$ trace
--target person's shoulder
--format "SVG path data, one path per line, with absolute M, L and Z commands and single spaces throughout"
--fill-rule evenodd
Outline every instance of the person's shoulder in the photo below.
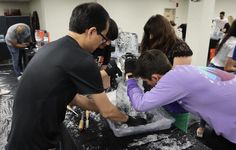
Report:
M 67 36 L 64 36 L 56 40 L 55 43 L 56 45 L 65 47 L 70 48 L 71 53 L 73 51 L 81 52 L 85 52 L 86 51 L 82 48 L 81 47 L 77 41 L 70 36 L 66 35 Z M 89 53 L 88 51 L 87 53 Z
M 82 48 L 81 47 L 78 42 L 71 37 L 67 35 L 63 37 L 54 41 L 50 43 L 50 49 L 52 49 L 56 52 L 61 53 L 72 59 L 72 58 L 76 58 L 76 60 L 83 61 L 88 59 L 88 60 L 93 58 L 91 53 L 86 50 Z

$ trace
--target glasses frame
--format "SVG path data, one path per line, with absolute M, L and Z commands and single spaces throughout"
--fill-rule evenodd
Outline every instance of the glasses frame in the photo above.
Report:
M 107 42 L 108 41 L 110 40 L 106 37 L 100 32 L 98 32 L 98 36 L 99 35 L 103 38 L 101 42 L 101 44 L 103 44 Z

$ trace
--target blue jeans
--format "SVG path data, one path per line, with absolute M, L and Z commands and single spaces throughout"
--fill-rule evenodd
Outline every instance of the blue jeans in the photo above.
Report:
M 8 48 L 10 52 L 12 58 L 13 68 L 17 76 L 21 76 L 22 75 L 21 71 L 22 73 L 22 70 L 20 66 L 20 59 L 19 52 L 19 48 L 15 48 L 11 46 L 7 45 Z

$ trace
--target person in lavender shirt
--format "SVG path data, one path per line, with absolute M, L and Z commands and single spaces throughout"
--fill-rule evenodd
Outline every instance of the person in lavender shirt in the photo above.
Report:
M 231 149 L 236 149 L 236 91 L 235 93 L 236 85 L 236 79 L 234 74 L 223 71 L 216 68 L 206 67 L 198 67 L 190 65 L 178 65 L 173 68 L 164 53 L 156 49 L 154 50 L 145 51 L 137 60 L 133 59 L 126 59 L 125 64 L 125 68 L 127 83 L 127 93 L 130 99 L 132 106 L 135 110 L 143 112 L 163 106 L 173 102 L 177 102 L 186 110 L 203 118 L 213 130 L 209 136 L 213 136 L 213 132 L 215 139 L 220 141 L 213 141 L 213 145 L 214 149 L 220 149 L 224 148 Z M 153 88 L 144 94 L 143 90 L 138 86 L 137 80 L 133 77 L 140 77 L 149 84 Z M 205 140 L 212 139 L 204 135 Z

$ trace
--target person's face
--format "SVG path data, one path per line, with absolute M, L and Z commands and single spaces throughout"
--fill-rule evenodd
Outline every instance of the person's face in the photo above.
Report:
M 222 14 L 220 14 L 220 19 L 224 19 L 224 15 Z
M 98 32 L 96 29 L 96 36 L 93 43 L 95 44 L 91 45 L 92 47 L 92 51 L 94 51 L 101 45 L 107 42 L 108 40 L 106 37 L 107 31 L 108 33 L 109 26 L 109 22 L 107 22 L 107 24 L 106 29 L 101 32 Z
M 99 48 L 102 49 L 106 48 L 105 47 L 110 45 L 111 44 L 111 40 L 107 39 L 108 40 L 100 44 Z
M 84 35 L 86 35 L 83 37 L 85 37 L 81 45 L 83 45 L 83 48 L 89 51 L 89 52 L 93 52 L 102 44 L 100 43 L 104 43 L 107 40 L 106 35 L 108 31 L 109 26 L 109 22 L 107 22 L 107 26 L 106 26 L 105 30 L 101 31 L 103 32 L 98 32 L 96 28 L 97 27 L 92 27 L 87 30 L 86 31 Z
M 160 80 L 161 76 L 157 74 L 153 74 L 151 77 L 151 79 L 142 78 L 143 81 L 146 81 L 147 84 L 153 88 L 157 83 L 157 82 Z

